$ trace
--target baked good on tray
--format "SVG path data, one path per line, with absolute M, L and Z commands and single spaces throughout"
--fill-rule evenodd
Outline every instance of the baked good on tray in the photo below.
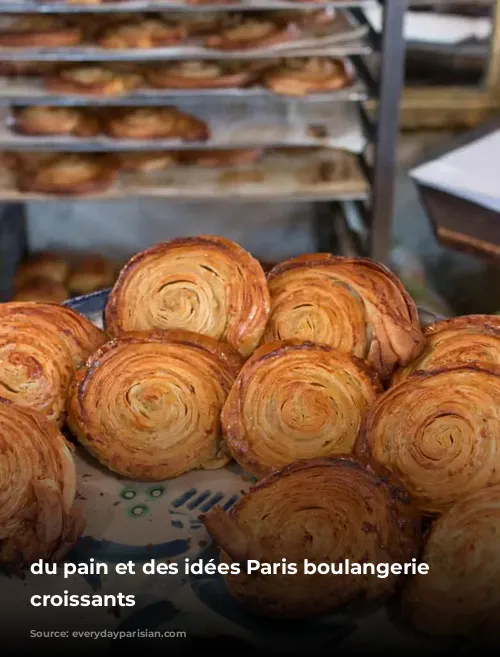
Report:
M 178 152 L 160 151 L 137 151 L 135 152 L 127 152 L 118 154 L 119 165 L 121 170 L 132 172 L 141 172 L 148 173 L 152 171 L 162 170 L 174 165 L 178 162 L 180 156 Z
M 248 472 L 260 478 L 297 460 L 345 455 L 352 452 L 366 413 L 375 402 L 382 389 L 375 375 L 362 361 L 325 345 L 296 341 L 271 343 L 258 348 L 243 367 L 231 391 L 222 413 L 221 420 L 228 447 L 236 461 Z
M 105 341 L 105 334 L 82 316 L 68 308 L 54 304 L 31 302 L 7 302 L 0 305 L 0 366 L 1 396 L 21 405 L 36 409 L 53 421 L 61 425 L 64 419 L 66 398 L 69 385 L 75 371 L 97 347 Z
M 85 64 L 61 69 L 57 74 L 47 78 L 45 85 L 48 91 L 57 93 L 80 94 L 110 96 L 126 94 L 141 87 L 143 80 L 142 76 L 137 73 L 122 73 L 105 66 L 90 64 Z
M 2 456 L 2 466 L 0 470 L 0 567 L 18 571 L 41 558 L 47 561 L 59 561 L 66 555 L 84 529 L 83 515 L 73 507 L 76 494 L 76 471 L 71 449 L 55 424 L 49 421 L 36 411 L 16 405 L 0 397 L 0 452 Z
M 221 548 L 220 561 L 227 564 L 234 562 L 242 565 L 241 573 L 224 575 L 230 594 L 241 604 L 255 614 L 278 618 L 304 618 L 345 609 L 350 606 L 384 600 L 401 583 L 401 577 L 392 573 L 385 578 L 370 574 L 363 576 L 341 570 L 348 559 L 351 564 L 371 563 L 375 565 L 410 562 L 417 554 L 419 543 L 419 525 L 407 494 L 397 482 L 368 466 L 347 457 L 297 462 L 259 482 L 227 513 L 217 506 L 201 518 L 214 542 Z M 298 565 L 296 574 L 245 572 L 246 560 L 255 560 L 263 564 L 281 564 L 285 560 Z M 314 565 L 325 564 L 335 567 L 335 574 L 303 574 L 303 563 L 306 559 Z
M 111 287 L 115 281 L 116 275 L 116 268 L 113 262 L 106 258 L 98 254 L 89 254 L 82 257 L 79 263 L 72 270 L 67 283 L 73 295 L 81 295 L 88 294 L 97 290 L 105 289 Z
M 260 159 L 264 152 L 263 148 L 256 148 L 252 149 L 238 149 L 216 150 L 209 149 L 201 150 L 187 150 L 180 155 L 180 161 L 182 164 L 210 168 L 214 168 L 240 166 L 253 164 Z
M 458 500 L 486 486 L 500 483 L 500 368 L 486 369 L 471 365 L 457 368 L 417 374 L 388 390 L 376 403 L 368 413 L 365 429 L 361 434 L 356 449 L 357 453 L 373 460 L 396 474 L 413 496 L 422 513 L 439 516 Z
M 17 288 L 35 278 L 41 278 L 61 284 L 66 281 L 69 271 L 69 266 L 66 260 L 57 253 L 47 251 L 34 253 L 17 268 L 14 278 L 14 287 Z
M 101 130 L 99 121 L 92 112 L 82 108 L 42 106 L 30 106 L 22 108 L 17 108 L 13 110 L 14 130 L 22 134 L 40 136 L 53 135 L 70 135 L 84 138 L 98 135 Z
M 36 161 L 31 165 L 26 165 L 19 173 L 18 186 L 21 191 L 48 194 L 71 195 L 93 194 L 105 192 L 115 181 L 117 174 L 114 159 L 100 154 L 68 153 L 49 155 L 39 165 Z
M 253 80 L 255 75 L 249 67 L 243 67 L 230 62 L 223 62 L 219 63 L 211 61 L 196 60 L 190 61 L 189 60 L 170 63 L 152 68 L 148 74 L 148 79 L 152 86 L 162 89 L 197 89 L 220 88 L 236 88 L 245 86 Z
M 298 59 L 286 59 L 279 65 L 266 72 L 263 78 L 264 86 L 276 93 L 287 95 L 301 96 L 313 93 L 319 93 L 337 90 L 346 86 L 349 82 L 349 77 L 345 65 L 341 60 L 324 57 L 313 57 Z
M 172 107 L 154 107 L 132 108 L 122 107 L 110 112 L 104 124 L 104 129 L 107 134 L 117 139 L 181 139 L 185 141 L 206 141 L 209 137 L 209 129 L 205 122 L 191 115 L 178 110 Z
M 301 32 L 300 28 L 294 24 L 277 20 L 270 20 L 264 17 L 248 17 L 244 15 L 238 17 L 234 24 L 208 37 L 205 43 L 205 47 L 221 50 L 244 50 L 261 48 L 297 39 Z
M 244 356 L 250 355 L 258 344 L 264 330 L 269 315 L 269 294 L 264 273 L 258 261 L 238 245 L 225 238 L 213 236 L 200 236 L 176 239 L 150 247 L 131 258 L 122 270 L 108 300 L 105 311 L 105 321 L 108 333 L 112 336 L 118 336 L 130 331 L 156 329 L 183 329 L 206 335 L 230 344 Z
M 500 317 L 491 315 L 466 315 L 436 322 L 424 328 L 425 346 L 420 356 L 412 361 L 406 366 L 395 372 L 392 382 L 398 383 L 419 371 L 429 371 L 469 364 L 500 365 Z
M 368 259 L 339 257 L 328 254 L 316 253 L 292 258 L 274 267 L 267 275 L 272 302 L 270 319 L 264 335 L 264 342 L 270 342 L 294 338 L 328 344 L 367 360 L 384 380 L 390 376 L 397 365 L 406 365 L 422 351 L 424 341 L 415 304 L 398 279 L 386 268 Z
M 82 39 L 82 32 L 78 27 L 58 16 L 37 14 L 13 17 L 9 24 L 0 28 L 0 47 L 15 48 L 35 48 L 40 47 L 44 48 L 67 47 L 78 45 Z
M 98 37 L 97 41 L 102 47 L 110 49 L 117 49 L 154 48 L 178 44 L 186 38 L 186 32 L 183 27 L 157 18 L 137 18 L 128 22 L 114 24 L 105 29 Z
M 241 358 L 235 350 L 211 338 L 184 331 L 160 331 L 129 334 L 106 344 L 90 358 L 74 379 L 68 400 L 68 424 L 80 442 L 102 463 L 113 471 L 133 479 L 155 481 L 175 477 L 193 469 L 222 467 L 230 460 L 220 432 L 219 413 L 241 364 Z
M 54 303 L 59 304 L 71 297 L 69 291 L 65 285 L 56 281 L 41 277 L 36 278 L 31 278 L 17 288 L 12 298 L 13 301 L 34 301 L 48 303 Z
M 403 592 L 403 614 L 419 631 L 437 635 L 465 635 L 478 634 L 484 637 L 498 636 L 498 610 L 500 606 L 500 590 L 498 586 L 500 571 L 498 540 L 500 533 L 500 484 L 479 490 L 461 500 L 432 525 L 421 560 L 429 566 L 429 574 L 414 577 Z

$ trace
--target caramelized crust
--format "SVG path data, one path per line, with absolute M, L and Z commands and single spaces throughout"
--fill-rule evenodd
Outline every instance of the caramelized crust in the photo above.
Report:
M 84 317 L 66 307 L 54 304 L 31 302 L 8 302 L 0 305 L 0 396 L 11 400 L 17 404 L 34 408 L 59 425 L 63 424 L 66 399 L 69 385 L 75 371 L 97 347 L 105 341 L 105 335 Z
M 209 130 L 205 123 L 195 117 L 170 107 L 149 108 L 119 108 L 106 120 L 105 129 L 110 136 L 120 139 L 181 139 L 185 141 L 206 141 L 209 137 Z
M 244 566 L 247 559 L 255 559 L 262 564 L 281 564 L 283 559 L 298 564 L 297 574 L 277 574 L 270 576 L 258 573 L 229 574 L 224 577 L 231 595 L 248 610 L 259 615 L 278 618 L 305 618 L 341 610 L 351 605 L 380 602 L 393 593 L 401 579 L 392 573 L 386 578 L 348 574 L 303 574 L 303 561 L 343 565 L 346 559 L 353 563 L 391 564 L 408 562 L 417 555 L 419 544 L 419 524 L 407 493 L 395 480 L 369 466 L 346 457 L 297 462 L 270 476 L 255 486 L 227 513 L 217 506 L 201 519 L 221 552 L 220 561 L 229 565 L 234 561 Z
M 70 135 L 83 138 L 95 136 L 100 133 L 99 121 L 89 110 L 67 107 L 28 106 L 24 108 L 14 110 L 15 131 L 29 135 Z
M 136 330 L 161 329 L 183 329 L 210 336 L 233 346 L 244 356 L 250 355 L 260 340 L 269 314 L 269 294 L 264 273 L 259 263 L 247 252 L 229 240 L 211 235 L 189 238 L 181 238 L 151 247 L 133 257 L 124 267 L 109 297 L 105 312 L 107 330 L 112 337 Z
M 290 259 L 276 266 L 267 274 L 272 303 L 270 319 L 263 340 L 267 342 L 297 338 L 330 345 L 368 361 L 384 380 L 391 375 L 396 365 L 408 363 L 420 353 L 423 347 L 423 336 L 420 328 L 416 306 L 398 279 L 386 268 L 368 259 L 339 257 L 320 253 L 305 255 Z
M 76 66 L 60 71 L 57 76 L 49 78 L 46 83 L 47 90 L 58 93 L 81 94 L 112 96 L 126 94 L 141 87 L 143 81 L 142 76 L 136 73 L 119 73 L 103 66 L 89 65 Z
M 182 26 L 176 25 L 170 25 L 168 22 L 157 19 L 145 19 L 141 21 L 134 20 L 130 22 L 114 25 L 106 29 L 98 38 L 98 43 L 102 46 L 109 49 L 128 49 L 143 48 L 145 49 L 173 45 L 182 42 L 186 37 L 186 30 Z
M 68 404 L 68 420 L 70 428 L 80 441 L 100 462 L 117 473 L 137 480 L 156 481 L 175 477 L 194 469 L 223 467 L 229 458 L 220 434 L 219 413 L 241 364 L 241 357 L 231 348 L 207 337 L 184 331 L 135 332 L 108 343 L 96 352 L 73 381 Z
M 308 59 L 292 60 L 287 60 L 282 64 L 270 70 L 264 77 L 263 81 L 265 86 L 276 93 L 297 96 L 336 90 L 346 86 L 350 82 L 343 61 L 329 58 L 313 57 Z
M 40 413 L 14 404 L 0 397 L 0 452 L 2 456 L 2 466 L 0 470 L 0 566 L 17 571 L 40 559 L 48 561 L 61 561 L 82 532 L 85 524 L 82 516 L 74 507 L 76 492 L 76 469 L 71 450 L 55 424 L 46 420 Z
M 50 47 L 68 47 L 80 44 L 82 40 L 82 31 L 77 27 L 71 25 L 59 17 L 39 14 L 41 15 L 29 15 L 17 17 L 13 20 L 12 24 L 0 31 L 0 47 Z
M 366 413 L 375 402 L 382 389 L 375 375 L 359 360 L 329 347 L 306 342 L 290 341 L 268 344 L 257 349 L 242 369 L 224 407 L 221 418 L 224 434 L 233 457 L 248 472 L 257 477 L 262 477 L 295 461 L 319 457 L 329 457 L 352 453 L 358 434 Z
M 149 73 L 148 78 L 151 84 L 156 88 L 189 89 L 222 88 L 241 87 L 249 83 L 254 78 L 254 74 L 250 69 L 244 70 L 240 67 L 229 64 L 220 64 L 209 61 L 196 60 L 194 61 L 184 61 L 171 63 L 165 66 L 152 69 Z
M 276 21 L 243 17 L 237 24 L 222 30 L 219 34 L 210 36 L 206 41 L 206 47 L 221 50 L 244 50 L 268 46 L 293 40 L 297 38 L 300 34 L 300 30 L 297 26 L 292 24 L 282 25 Z
M 500 483 L 500 368 L 488 370 L 470 366 L 416 374 L 392 388 L 383 395 L 368 414 L 365 430 L 358 441 L 357 453 L 372 459 L 397 474 L 414 498 L 422 512 L 431 515 L 441 514 L 462 498 L 484 487 Z
M 424 329 L 425 346 L 420 356 L 396 372 L 393 378 L 393 384 L 401 382 L 416 372 L 421 371 L 428 371 L 472 364 L 488 366 L 493 365 L 500 365 L 500 317 L 489 315 L 468 315 L 437 322 Z

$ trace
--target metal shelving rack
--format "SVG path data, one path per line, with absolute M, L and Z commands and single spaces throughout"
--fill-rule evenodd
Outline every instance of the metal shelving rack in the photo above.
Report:
M 399 130 L 399 106 L 403 86 L 405 46 L 403 26 L 407 0 L 387 0 L 383 3 L 383 31 L 378 35 L 368 23 L 362 10 L 365 1 L 300 2 L 283 0 L 263 0 L 243 5 L 236 4 L 209 6 L 176 5 L 168 2 L 140 0 L 92 5 L 65 4 L 61 2 L 39 2 L 31 0 L 4 1 L 0 4 L 0 14 L 44 13 L 63 14 L 95 14 L 142 11 L 153 13 L 167 10 L 188 12 L 253 11 L 320 8 L 335 6 L 350 11 L 357 21 L 368 29 L 366 40 L 343 53 L 354 65 L 363 86 L 354 93 L 331 95 L 332 102 L 342 99 L 353 103 L 353 110 L 357 108 L 368 146 L 358 157 L 360 166 L 368 181 L 370 191 L 368 197 L 345 201 L 336 198 L 316 200 L 317 213 L 316 230 L 318 237 L 318 249 L 333 252 L 345 252 L 346 243 L 350 253 L 369 257 L 386 264 L 389 258 L 393 204 L 397 141 Z M 26 245 L 26 231 L 24 217 L 24 203 L 11 203 L 6 206 L 0 225 L 0 243 L 3 233 L 17 231 L 20 240 Z M 19 52 L 0 52 L 0 61 L 23 61 L 58 60 L 57 49 L 39 57 L 24 50 Z M 146 101 L 142 97 L 139 103 L 154 105 L 173 103 L 180 94 L 167 92 Z M 68 104 L 68 97 L 47 96 L 44 100 L 38 97 L 32 101 L 41 104 Z M 374 77 L 367 57 L 379 56 L 378 78 Z M 133 101 L 114 98 L 94 102 L 94 104 L 129 104 Z M 372 116 L 364 103 L 368 98 L 377 100 L 377 114 Z M 0 99 L 0 104 L 28 104 L 25 98 L 4 98 Z M 257 92 L 247 91 L 239 94 L 250 102 Z M 268 57 L 298 56 L 291 52 L 286 54 L 270 52 Z M 132 49 L 127 57 L 127 61 L 137 61 Z M 220 91 L 212 95 L 222 98 L 231 92 Z M 78 99 L 76 105 L 88 104 L 93 101 Z M 111 59 L 104 51 L 100 60 Z M 289 201 L 290 197 L 284 193 L 280 200 Z M 212 59 L 221 59 L 218 53 L 213 53 Z M 93 56 L 84 58 L 88 61 L 99 59 Z M 70 61 L 77 61 L 78 57 L 70 57 Z M 238 53 L 233 59 L 241 59 Z M 147 59 L 163 59 L 159 56 Z

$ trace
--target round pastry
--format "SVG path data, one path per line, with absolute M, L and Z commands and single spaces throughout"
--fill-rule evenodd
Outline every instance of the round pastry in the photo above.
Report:
M 105 334 L 82 316 L 66 307 L 54 304 L 31 302 L 10 302 L 0 304 L 0 396 L 11 400 L 17 404 L 30 407 L 42 412 L 45 416 L 61 425 L 63 421 L 68 387 L 75 371 L 97 347 L 105 341 Z
M 346 86 L 350 80 L 344 64 L 341 60 L 321 57 L 313 57 L 306 59 L 289 59 L 282 64 L 270 70 L 263 78 L 264 86 L 273 91 L 280 94 L 299 96 L 336 90 Z
M 432 525 L 421 560 L 429 566 L 428 574 L 415 576 L 403 592 L 403 613 L 419 631 L 437 635 L 466 635 L 477 632 L 484 633 L 494 631 L 498 634 L 498 611 L 500 607 L 500 591 L 498 584 L 500 577 L 500 563 L 498 545 L 500 533 L 500 485 L 495 485 L 478 491 L 458 502 Z
M 14 126 L 16 131 L 28 135 L 70 135 L 83 138 L 97 135 L 100 131 L 99 121 L 92 113 L 84 109 L 69 107 L 30 106 L 14 110 Z
M 0 47 L 18 47 L 35 48 L 69 47 L 80 44 L 82 37 L 82 31 L 77 27 L 71 25 L 59 17 L 39 14 L 15 17 L 9 25 L 0 30 Z
M 188 12 L 184 11 L 163 13 L 163 16 L 166 20 L 182 27 L 185 31 L 187 37 L 196 37 L 215 33 L 219 30 L 234 23 L 234 17 L 228 14 L 218 11 L 204 11 L 200 12 Z M 217 0 L 210 0 L 210 4 L 217 4 Z M 221 0 L 224 4 L 226 0 Z
M 76 494 L 76 469 L 71 451 L 57 427 L 36 411 L 22 407 L 0 398 L 0 452 L 2 456 L 0 471 L 0 566 L 18 570 L 40 559 L 48 561 L 59 561 L 65 556 L 84 529 L 83 516 L 73 507 Z
M 110 136 L 120 139 L 181 139 L 185 141 L 206 141 L 209 137 L 209 131 L 205 122 L 193 116 L 169 107 L 146 107 L 142 108 L 117 108 L 105 123 L 105 130 Z
M 293 40 L 297 38 L 300 34 L 300 30 L 295 24 L 287 24 L 283 25 L 278 21 L 267 20 L 248 17 L 242 17 L 237 23 L 209 37 L 205 42 L 206 47 L 221 50 L 242 50 L 265 47 Z
M 221 551 L 220 562 L 230 564 L 234 561 L 243 565 L 241 573 L 224 576 L 231 596 L 252 612 L 269 617 L 304 618 L 331 612 L 352 604 L 362 604 L 383 599 L 394 591 L 401 578 L 391 573 L 384 579 L 372 574 L 362 576 L 343 571 L 346 559 L 352 564 L 372 563 L 376 568 L 379 564 L 406 563 L 417 556 L 419 526 L 407 494 L 395 481 L 350 458 L 308 460 L 292 464 L 257 484 L 227 513 L 217 506 L 201 519 Z M 284 559 L 297 565 L 297 573 L 266 575 L 259 572 L 247 573 L 244 567 L 247 560 L 256 560 L 263 564 L 281 564 Z M 314 565 L 325 564 L 335 568 L 335 574 L 304 574 L 303 564 L 306 559 Z
M 47 90 L 56 93 L 83 94 L 109 96 L 126 94 L 140 87 L 143 81 L 141 76 L 136 73 L 119 73 L 103 66 L 93 65 L 84 65 L 60 70 L 57 75 L 48 79 L 46 83 Z
M 121 153 L 119 157 L 120 168 L 126 171 L 135 172 L 142 172 L 147 173 L 154 171 L 165 169 L 176 164 L 180 155 L 175 152 L 162 151 L 154 152 L 149 152 L 135 151 L 137 152 Z
M 232 345 L 244 356 L 251 355 L 258 343 L 264 330 L 269 312 L 269 295 L 264 273 L 258 261 L 236 244 L 222 237 L 201 236 L 188 238 L 180 238 L 151 247 L 132 257 L 122 270 L 108 300 L 105 312 L 106 327 L 112 337 L 129 331 L 156 329 L 183 329 L 209 336 Z
M 294 461 L 351 454 L 364 418 L 382 390 L 374 374 L 358 359 L 327 346 L 297 341 L 289 341 L 265 345 L 257 349 L 241 370 L 222 412 L 221 421 L 228 447 L 236 461 L 248 472 L 260 478 Z
M 500 483 L 500 367 L 494 371 L 470 366 L 435 372 L 416 374 L 387 391 L 378 401 L 368 414 L 365 430 L 360 436 L 356 452 L 370 458 L 396 474 L 414 497 L 422 512 L 430 515 L 443 513 L 459 499 L 486 486 Z
M 34 301 L 48 303 L 54 303 L 59 304 L 68 299 L 70 295 L 68 290 L 64 284 L 45 278 L 38 277 L 27 280 L 17 288 L 12 299 L 14 301 Z
M 185 29 L 181 26 L 177 25 L 171 25 L 165 21 L 153 18 L 148 18 L 143 20 L 127 22 L 121 24 L 113 25 L 105 30 L 98 39 L 98 43 L 103 47 L 110 49 L 151 48 L 174 45 L 185 39 L 186 35 Z
M 74 295 L 83 295 L 88 294 L 94 291 L 111 287 L 115 281 L 115 265 L 111 261 L 104 257 L 96 254 L 91 254 L 83 257 L 78 266 L 72 272 L 68 281 L 68 286 Z
M 335 257 L 329 254 L 316 253 L 292 258 L 278 265 L 267 274 L 272 303 L 270 319 L 263 340 L 267 342 L 294 338 L 327 344 L 337 347 L 369 362 L 384 380 L 391 375 L 395 366 L 399 364 L 405 365 L 418 355 L 423 347 L 423 337 L 419 324 L 417 308 L 399 280 L 386 268 L 368 259 Z
M 68 424 L 80 442 L 103 464 L 113 471 L 133 479 L 155 481 L 175 477 L 194 469 L 223 467 L 230 459 L 220 434 L 220 411 L 242 362 L 239 354 L 230 347 L 208 337 L 184 331 L 135 332 L 108 343 L 98 350 L 76 376 L 70 391 L 68 405 Z
M 253 164 L 262 156 L 264 151 L 261 147 L 254 149 L 206 150 L 189 150 L 184 152 L 181 156 L 181 163 L 187 165 L 192 165 L 209 168 L 230 167 Z
M 399 383 L 418 371 L 430 371 L 470 364 L 485 365 L 500 365 L 500 317 L 491 315 L 469 315 L 436 322 L 424 328 L 425 346 L 420 356 L 396 372 L 393 377 L 393 383 Z
M 28 169 L 21 171 L 19 186 L 22 191 L 54 194 L 77 195 L 84 194 L 101 193 L 107 190 L 113 183 L 117 174 L 111 159 L 97 155 L 70 153 L 66 154 L 55 155 L 45 160 L 39 168 Z
M 69 271 L 69 264 L 60 254 L 52 252 L 45 251 L 33 254 L 18 267 L 14 277 L 14 288 L 16 289 L 35 278 L 40 278 L 61 284 L 66 281 Z
M 253 72 L 248 68 L 244 71 L 241 66 L 236 66 L 229 63 L 220 63 L 209 61 L 197 60 L 193 61 L 187 61 L 173 62 L 164 66 L 152 68 L 148 75 L 149 81 L 154 87 L 162 89 L 195 89 L 218 88 L 237 88 L 248 84 L 254 76 Z

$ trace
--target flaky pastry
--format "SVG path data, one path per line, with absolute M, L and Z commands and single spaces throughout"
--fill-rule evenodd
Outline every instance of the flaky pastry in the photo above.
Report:
M 211 469 L 224 466 L 230 459 L 221 437 L 219 417 L 220 411 L 242 362 L 238 353 L 230 347 L 208 337 L 184 331 L 134 332 L 108 343 L 94 354 L 76 376 L 70 391 L 68 405 L 68 424 L 77 438 L 99 461 L 115 472 L 134 479 L 155 481 L 175 477 L 197 468 Z
M 269 314 L 269 294 L 264 273 L 258 261 L 238 245 L 222 237 L 201 236 L 177 239 L 151 247 L 134 256 L 123 268 L 109 297 L 105 311 L 105 320 L 108 332 L 113 337 L 130 331 L 156 329 L 183 329 L 206 335 L 230 344 L 244 356 L 250 355 L 260 340 Z
M 297 38 L 300 34 L 300 30 L 295 24 L 288 24 L 282 25 L 278 22 L 269 20 L 243 17 L 236 25 L 227 28 L 209 37 L 205 42 L 206 47 L 221 50 L 244 50 L 268 46 L 289 41 Z
M 0 30 L 0 47 L 67 47 L 78 45 L 82 39 L 82 33 L 79 28 L 70 24 L 57 16 L 41 15 L 36 14 L 16 17 L 11 24 Z
M 209 131 L 205 122 L 193 116 L 171 107 L 157 107 L 127 108 L 117 108 L 117 110 L 105 121 L 105 130 L 110 136 L 120 139 L 181 139 L 185 141 L 206 141 L 209 137 Z
M 99 120 L 92 113 L 85 109 L 69 107 L 32 106 L 14 110 L 14 126 L 16 131 L 28 135 L 70 135 L 78 137 L 91 137 L 99 134 L 100 130 Z
M 419 545 L 419 524 L 407 492 L 393 479 L 369 466 L 348 458 L 336 458 L 297 462 L 270 476 L 255 486 L 227 513 L 217 506 L 203 517 L 202 521 L 221 551 L 220 560 L 224 564 L 239 563 L 241 570 L 239 574 L 227 574 L 224 578 L 231 595 L 248 610 L 259 615 L 278 618 L 305 618 L 344 609 L 348 606 L 380 601 L 392 594 L 400 581 L 400 577 L 392 573 L 384 579 L 371 574 L 365 576 L 343 571 L 347 559 L 350 564 L 371 563 L 375 568 L 380 564 L 405 563 L 416 557 Z M 255 560 L 262 564 L 295 563 L 297 568 L 296 574 L 246 572 L 246 560 Z M 328 564 L 336 570 L 327 574 L 304 574 L 304 560 L 315 565 Z
M 119 73 L 109 68 L 96 65 L 84 65 L 61 70 L 57 75 L 49 78 L 46 82 L 46 90 L 58 93 L 83 94 L 111 96 L 125 94 L 139 88 L 143 82 L 142 76 L 136 73 Z
M 174 45 L 185 39 L 186 35 L 186 31 L 182 26 L 169 24 L 168 22 L 157 19 L 146 19 L 142 20 L 129 22 L 112 26 L 106 29 L 98 39 L 98 43 L 102 46 L 109 49 L 117 49 L 142 48 L 146 49 L 164 46 Z
M 309 94 L 336 90 L 348 85 L 349 79 L 344 63 L 340 60 L 320 57 L 313 57 L 308 59 L 292 60 L 286 60 L 283 64 L 272 69 L 265 75 L 263 81 L 265 86 L 274 92 L 287 95 L 301 96 Z
M 253 79 L 254 75 L 250 68 L 244 69 L 235 65 L 200 60 L 175 62 L 161 67 L 156 67 L 149 72 L 148 77 L 151 84 L 157 88 L 187 89 L 222 88 L 241 87 L 247 84 Z

